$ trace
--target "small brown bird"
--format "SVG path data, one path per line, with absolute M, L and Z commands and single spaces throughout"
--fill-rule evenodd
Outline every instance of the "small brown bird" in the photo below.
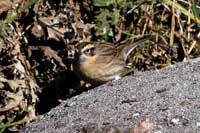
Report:
M 138 41 L 127 44 L 115 45 L 111 43 L 99 42 L 87 42 L 79 43 L 77 47 L 76 46 L 74 65 L 74 70 L 77 75 L 83 80 L 94 85 L 98 85 L 106 82 L 111 80 L 120 78 L 127 70 L 127 66 L 126 61 L 128 56 L 138 45 L 142 44 L 146 41 L 149 40 L 151 35 L 147 35 L 138 40 Z

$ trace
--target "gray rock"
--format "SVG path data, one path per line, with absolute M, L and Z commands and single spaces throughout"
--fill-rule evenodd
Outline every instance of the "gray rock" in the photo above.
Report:
M 40 120 L 26 125 L 22 130 L 22 132 L 53 133 L 61 133 L 92 132 L 106 132 L 106 130 L 110 130 L 110 132 L 121 131 L 127 131 L 131 129 L 137 130 L 139 128 L 147 128 L 143 122 L 147 120 L 146 125 L 153 124 L 152 132 L 159 133 L 166 133 L 179 132 L 183 133 L 194 132 L 200 132 L 200 65 L 200 59 L 196 59 L 170 66 L 161 70 L 157 70 L 141 73 L 134 74 L 133 76 L 127 76 L 120 80 L 97 87 L 65 101 L 60 105 L 49 112 Z

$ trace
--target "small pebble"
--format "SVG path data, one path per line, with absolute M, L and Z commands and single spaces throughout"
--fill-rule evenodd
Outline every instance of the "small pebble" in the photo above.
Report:
M 198 122 L 196 123 L 197 127 L 200 127 L 200 122 Z
M 137 117 L 135 116 L 140 116 L 140 114 L 139 113 L 135 113 L 134 116 Z
M 164 133 L 160 130 L 156 131 L 153 133 Z
M 174 124 L 179 124 L 179 119 L 178 118 L 174 118 L 170 121 Z

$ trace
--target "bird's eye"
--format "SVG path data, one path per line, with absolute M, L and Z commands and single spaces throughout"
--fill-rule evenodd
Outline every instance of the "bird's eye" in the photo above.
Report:
M 90 53 L 90 49 L 87 49 L 83 52 L 87 55 Z
M 94 56 L 95 54 L 95 48 L 88 48 L 90 49 L 86 49 L 84 52 L 85 55 L 90 56 Z

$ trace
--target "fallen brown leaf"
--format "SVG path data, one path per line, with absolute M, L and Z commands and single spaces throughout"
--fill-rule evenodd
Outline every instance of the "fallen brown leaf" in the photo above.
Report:
M 139 126 L 129 130 L 129 133 L 151 133 L 151 132 L 156 126 L 154 123 L 149 121 L 149 119 L 144 119 L 146 120 L 141 121 L 141 123 L 139 123 Z
M 5 12 L 10 9 L 8 8 L 11 8 L 12 4 L 11 0 L 1 0 L 0 3 L 0 15 L 4 12 Z

